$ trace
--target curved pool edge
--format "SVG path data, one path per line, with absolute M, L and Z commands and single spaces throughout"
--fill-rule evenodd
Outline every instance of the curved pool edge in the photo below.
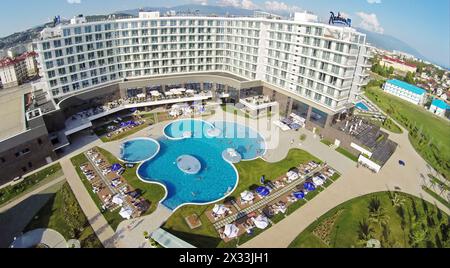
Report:
M 127 161 L 121 158 L 121 156 L 118 157 L 118 161 L 119 160 L 124 163 L 134 164 L 138 164 L 146 162 L 151 160 L 156 157 L 159 153 L 161 149 L 161 144 L 155 139 L 148 137 L 141 137 L 137 138 L 134 138 L 121 142 L 121 145 L 126 143 L 129 142 L 140 140 L 148 140 L 153 142 L 157 145 L 157 149 L 153 155 L 147 159 L 135 162 L 133 162 Z
M 176 141 L 188 139 L 191 137 L 178 137 L 180 138 L 170 137 L 168 134 L 167 136 L 166 130 L 169 126 L 175 123 L 183 121 L 198 121 L 203 122 L 211 126 L 212 127 L 214 127 L 215 126 L 211 123 L 205 120 L 201 119 L 178 119 L 171 122 L 169 123 L 164 127 L 162 132 L 163 132 L 164 137 L 168 138 L 167 139 Z
M 240 178 L 239 173 L 235 165 L 228 161 L 224 159 L 224 161 L 231 165 L 234 170 L 236 174 L 236 182 L 233 188 L 228 194 L 221 198 L 213 201 L 202 203 L 184 203 L 178 206 L 174 209 L 171 209 L 162 203 L 167 199 L 169 192 L 166 185 L 163 183 L 152 180 L 146 180 L 141 177 L 139 173 L 139 170 L 145 162 L 150 161 L 148 160 L 140 163 L 137 169 L 136 170 L 136 174 L 140 181 L 144 183 L 151 184 L 155 184 L 160 186 L 164 188 L 165 193 L 164 197 L 157 203 L 161 205 L 162 205 L 172 211 L 172 213 L 176 212 L 179 209 L 185 206 L 190 205 L 197 206 L 201 206 L 213 204 L 225 199 L 231 195 L 236 189 L 239 184 Z
M 152 180 L 146 180 L 139 175 L 139 171 L 143 164 L 153 159 L 156 155 L 151 158 L 144 161 L 138 162 L 139 165 L 136 170 L 136 174 L 140 181 L 144 183 L 151 184 L 155 184 L 160 186 L 164 188 L 165 193 L 164 197 L 157 203 L 162 205 L 172 211 L 172 213 L 185 206 L 190 205 L 197 206 L 201 206 L 213 204 L 221 201 L 232 195 L 238 187 L 240 180 L 240 176 L 235 164 L 234 164 L 227 160 L 222 158 L 225 162 L 229 164 L 234 169 L 236 176 L 236 182 L 232 190 L 228 194 L 223 197 L 213 201 L 202 203 L 192 203 L 190 202 L 181 204 L 172 210 L 162 203 L 167 199 L 169 192 L 167 186 L 163 183 Z M 261 133 L 257 131 L 252 127 L 243 125 L 237 122 L 232 122 L 223 120 L 213 121 L 213 122 L 217 122 L 234 123 L 249 128 L 260 136 L 264 145 L 264 150 L 262 154 L 250 159 L 242 159 L 243 162 L 253 161 L 259 159 L 266 161 L 263 157 L 267 154 L 268 149 L 266 139 Z M 185 137 L 175 138 L 168 136 L 166 132 L 167 127 L 177 122 L 184 121 L 200 121 L 206 123 L 212 127 L 216 127 L 212 123 L 203 119 L 178 119 L 169 123 L 164 127 L 162 132 L 164 137 L 170 140 L 177 141 L 188 139 L 190 139 Z M 159 141 L 158 144 L 160 146 Z

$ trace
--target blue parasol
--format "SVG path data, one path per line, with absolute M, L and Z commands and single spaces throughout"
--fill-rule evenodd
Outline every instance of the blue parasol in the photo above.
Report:
M 301 191 L 299 192 L 294 192 L 293 194 L 295 198 L 300 199 L 304 199 L 305 195 L 305 193 Z
M 268 188 L 264 187 L 260 186 L 262 187 L 258 187 L 256 190 L 257 193 L 261 196 L 268 196 L 270 194 L 270 190 Z
M 265 183 L 265 176 L 263 175 L 260 179 L 260 183 L 264 185 Z
M 314 191 L 316 189 L 314 185 L 315 184 L 309 183 L 311 182 L 307 182 L 304 184 L 304 188 L 308 191 Z
M 113 164 L 111 168 L 112 171 L 117 171 L 121 169 L 123 167 L 121 165 L 116 163 L 117 164 Z

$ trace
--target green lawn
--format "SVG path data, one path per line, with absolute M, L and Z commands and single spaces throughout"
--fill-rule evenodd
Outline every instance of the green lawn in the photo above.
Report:
M 359 161 L 358 160 L 358 157 L 354 155 L 348 151 L 341 147 L 339 147 L 335 150 L 338 152 L 355 162 Z
M 28 224 L 24 231 L 28 231 L 40 228 L 48 228 L 56 230 L 64 236 L 66 240 L 73 239 L 79 240 L 82 248 L 102 248 L 103 246 L 97 237 L 84 214 L 68 184 L 66 182 L 62 187 L 35 216 L 33 220 Z
M 399 193 L 399 200 L 403 200 L 402 209 L 398 207 L 394 207 L 392 200 L 393 193 L 384 192 L 380 192 L 356 198 L 348 201 L 334 208 L 322 216 L 308 227 L 291 243 L 290 247 L 295 248 L 324 248 L 328 247 L 339 248 L 364 247 L 366 243 L 367 239 L 363 239 L 359 232 L 361 228 L 362 223 L 369 218 L 369 210 L 368 208 L 372 198 L 377 198 L 380 202 L 382 208 L 388 219 L 387 228 L 381 228 L 378 224 L 372 223 L 367 224 L 373 229 L 369 238 L 374 238 L 380 240 L 383 247 L 449 247 L 450 243 L 448 231 L 449 223 L 449 217 L 434 205 L 421 199 L 410 195 Z M 331 243 L 327 244 L 312 232 L 319 227 L 324 227 L 328 229 L 327 233 Z M 335 215 L 338 215 L 333 225 L 325 222 Z M 341 214 L 336 214 L 339 210 Z
M 321 142 L 322 143 L 326 145 L 327 146 L 331 146 L 333 143 L 331 141 L 324 139 L 322 139 Z
M 377 87 L 368 87 L 365 91 L 366 96 L 389 115 L 409 131 L 410 140 L 413 146 L 420 155 L 434 168 L 448 179 L 450 179 L 450 140 L 447 133 L 450 133 L 450 123 L 446 120 L 438 117 L 427 111 L 423 108 L 386 93 Z
M 62 169 L 59 163 L 55 164 L 42 170 L 24 178 L 21 182 L 14 185 L 15 186 L 10 186 L 0 189 L 0 206 L 9 202 L 10 202 L 19 197 L 36 189 L 52 180 L 57 178 L 63 175 Z
M 205 206 L 193 206 L 189 205 L 181 208 L 174 213 L 163 226 L 164 229 L 197 247 L 205 248 L 224 247 L 235 247 L 236 243 L 241 244 L 254 237 L 257 233 L 251 236 L 244 235 L 238 241 L 234 240 L 228 243 L 224 243 L 219 237 L 215 229 L 206 216 L 205 212 L 212 209 L 213 205 Z M 260 179 L 262 175 L 266 175 L 266 180 L 274 180 L 285 174 L 290 168 L 298 166 L 302 163 L 306 163 L 313 160 L 321 164 L 321 161 L 312 155 L 305 151 L 297 149 L 292 149 L 284 160 L 277 163 L 269 163 L 263 160 L 259 159 L 251 161 L 247 161 L 236 164 L 240 178 L 239 183 L 236 189 L 230 197 L 237 197 L 242 192 L 247 189 L 253 188 L 260 184 Z M 184 218 L 193 214 L 198 215 L 203 225 L 195 230 L 191 230 L 184 220 Z M 284 216 L 280 214 L 274 221 L 282 220 Z M 299 202 L 296 208 L 299 208 L 303 203 Z M 295 207 L 292 207 L 288 213 L 292 213 Z

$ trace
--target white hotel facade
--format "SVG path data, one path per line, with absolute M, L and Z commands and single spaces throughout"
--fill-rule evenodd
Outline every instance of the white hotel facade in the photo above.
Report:
M 228 73 L 249 81 L 261 81 L 287 92 L 333 111 L 338 111 L 354 101 L 360 93 L 361 86 L 367 83 L 367 75 L 364 71 L 369 65 L 364 35 L 349 27 L 332 26 L 316 22 L 317 18 L 308 14 L 297 14 L 294 20 L 278 20 L 262 18 L 240 17 L 160 17 L 159 12 L 141 12 L 138 18 L 110 20 L 94 22 L 87 22 L 83 16 L 72 19 L 70 24 L 60 24 L 54 27 L 45 29 L 37 43 L 41 73 L 51 96 L 58 101 L 68 96 L 105 85 L 125 80 L 142 79 L 163 76 L 184 75 L 213 72 Z
M 178 102 L 191 103 L 197 101 L 217 101 L 238 103 L 252 96 L 264 95 L 280 107 L 280 114 L 289 115 L 293 113 L 305 119 L 306 128 L 312 130 L 318 127 L 322 135 L 334 129 L 330 126 L 351 112 L 363 86 L 368 82 L 368 76 L 364 71 L 370 67 L 365 35 L 350 27 L 337 26 L 319 23 L 316 16 L 298 12 L 292 20 L 260 15 L 253 17 L 176 16 L 161 17 L 158 12 L 141 12 L 138 17 L 122 19 L 114 18 L 96 21 L 87 21 L 85 17 L 79 16 L 66 23 L 60 23 L 44 29 L 34 45 L 38 54 L 37 59 L 42 79 L 32 84 L 32 94 L 26 98 L 27 104 L 23 114 L 27 122 L 24 131 L 5 137 L 0 143 L 0 167 L 7 175 L 0 179 L 3 183 L 56 159 L 61 151 L 80 137 L 79 132 L 92 130 L 109 118 L 128 113 L 130 109 L 150 111 L 160 107 L 167 108 Z M 181 97 L 168 97 L 168 90 L 181 87 L 191 90 L 194 94 Z M 166 97 L 161 99 L 148 98 L 150 93 L 156 90 Z M 132 101 L 138 94 L 147 96 L 141 103 Z M 29 153 L 22 157 L 21 150 Z

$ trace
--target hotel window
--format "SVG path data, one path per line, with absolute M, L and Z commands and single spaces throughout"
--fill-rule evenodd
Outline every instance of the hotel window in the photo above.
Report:
M 92 29 L 92 27 L 91 26 L 87 26 L 84 28 L 84 32 L 87 33 L 91 33 Z
M 102 25 L 95 25 L 95 32 L 99 32 L 102 31 Z
M 55 40 L 53 43 L 54 47 L 61 47 L 61 40 Z
M 43 50 L 46 50 L 50 49 L 50 43 L 48 42 L 44 42 L 46 43 L 42 43 Z
M 66 36 L 70 36 L 71 34 L 71 29 L 63 29 L 63 35 Z
M 46 68 L 49 69 L 53 68 L 53 62 L 51 61 L 47 62 L 46 63 Z
M 52 58 L 52 53 L 50 52 L 44 52 L 44 59 L 46 60 Z

